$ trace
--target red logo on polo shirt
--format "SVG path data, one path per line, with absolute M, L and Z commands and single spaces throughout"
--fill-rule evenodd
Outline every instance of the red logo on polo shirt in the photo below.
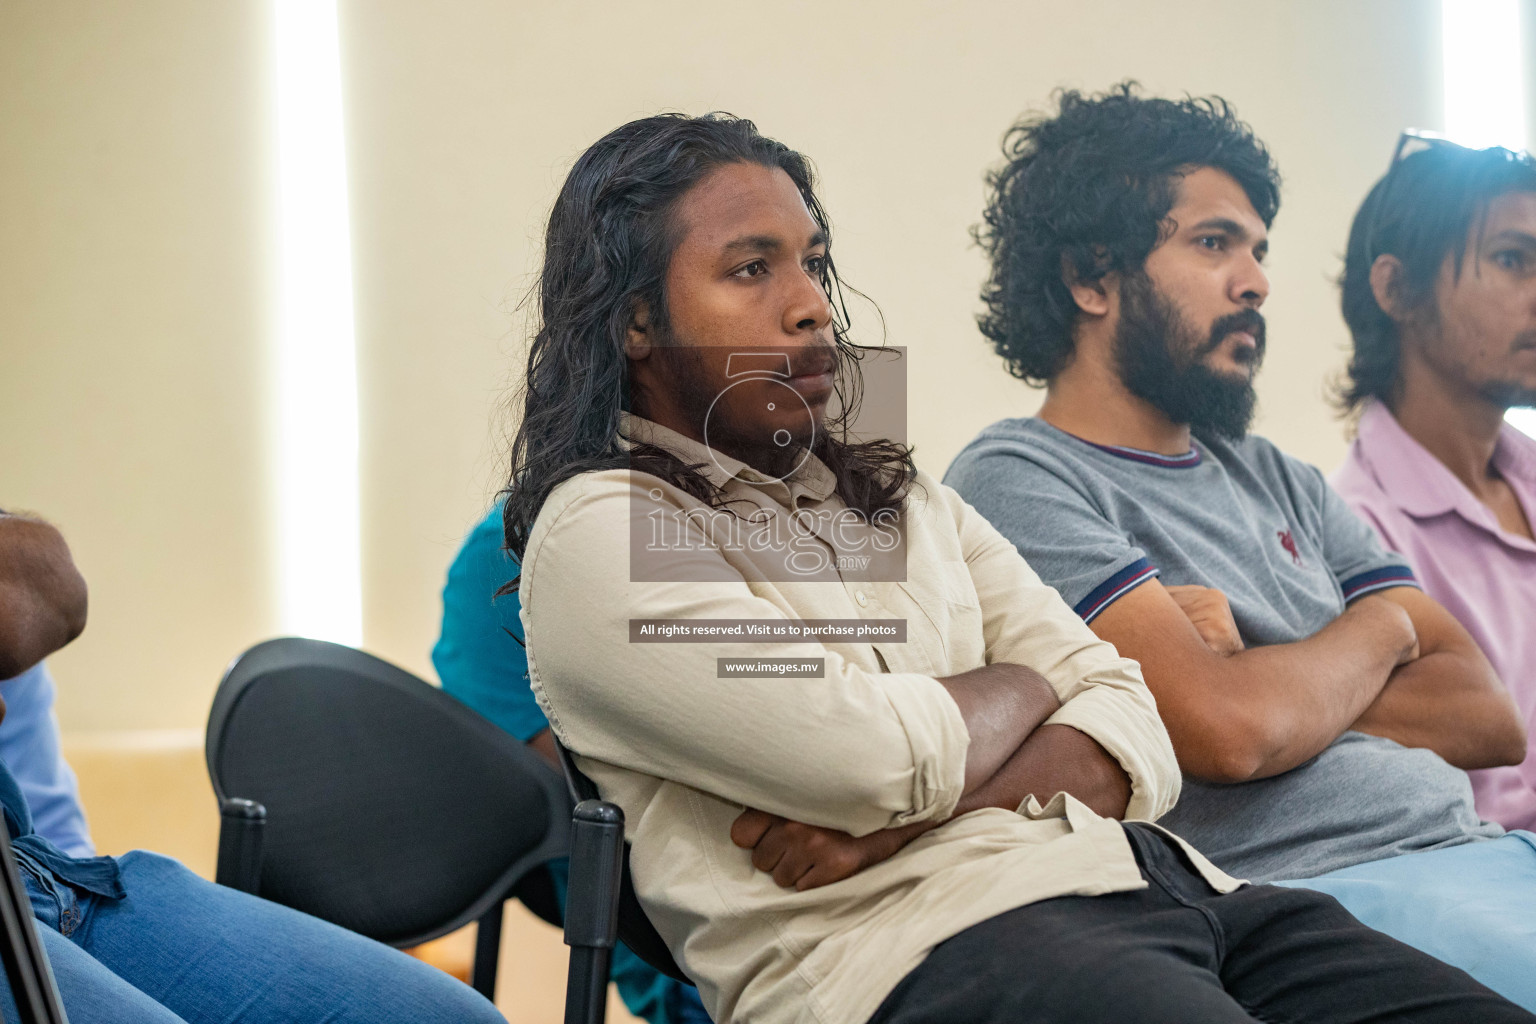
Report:
M 1291 531 L 1287 530 L 1276 531 L 1281 545 L 1291 556 L 1295 565 L 1301 565 L 1302 561 L 1298 549 Z

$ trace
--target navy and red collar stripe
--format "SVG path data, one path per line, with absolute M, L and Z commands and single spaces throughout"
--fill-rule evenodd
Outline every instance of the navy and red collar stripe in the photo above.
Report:
M 1202 456 L 1198 449 L 1193 448 L 1189 451 L 1179 455 L 1171 456 L 1126 446 L 1103 445 L 1080 438 L 1075 438 L 1085 444 L 1111 455 L 1148 465 L 1173 469 L 1181 469 L 1192 468 L 1201 464 Z

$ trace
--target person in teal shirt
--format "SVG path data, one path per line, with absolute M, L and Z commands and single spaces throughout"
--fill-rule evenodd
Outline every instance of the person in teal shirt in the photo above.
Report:
M 466 538 L 449 570 L 443 593 L 443 615 L 440 634 L 431 656 L 444 690 L 522 742 L 554 761 L 554 746 L 548 724 L 531 690 L 517 593 L 496 596 L 496 591 L 518 573 L 517 563 L 505 549 L 499 502 Z M 611 975 L 628 1010 L 653 1024 L 708 1024 L 709 1019 L 694 988 L 662 975 L 621 944 L 614 949 Z M 548 864 L 559 902 L 564 905 L 568 874 L 568 860 L 561 858 Z

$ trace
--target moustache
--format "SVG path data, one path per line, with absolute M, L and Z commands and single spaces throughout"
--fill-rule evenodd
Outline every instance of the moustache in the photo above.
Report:
M 818 343 L 799 351 L 790 359 L 791 367 L 791 376 L 804 376 L 834 372 L 838 363 L 838 354 L 836 348 L 830 343 Z
M 1256 345 L 1253 361 L 1261 360 L 1266 350 L 1266 323 L 1262 315 L 1255 309 L 1248 309 L 1219 318 L 1213 323 L 1209 337 L 1195 353 L 1196 358 L 1202 358 L 1217 349 L 1229 335 L 1240 332 L 1248 333 L 1255 339 Z

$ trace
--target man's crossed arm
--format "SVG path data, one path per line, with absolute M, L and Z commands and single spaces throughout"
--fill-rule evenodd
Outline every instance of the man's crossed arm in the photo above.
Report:
M 1103 816 L 1121 818 L 1131 798 L 1131 778 L 1093 738 L 1069 726 L 1043 723 L 1062 706 L 1048 680 L 1023 665 L 999 663 L 938 680 L 956 701 L 972 740 L 967 752 L 965 791 L 951 818 L 986 807 L 1015 810 L 1032 795 L 1043 801 L 1061 790 L 1069 793 Z M 928 821 L 854 837 L 845 832 L 803 824 L 749 808 L 733 824 L 731 835 L 737 846 L 751 850 L 754 867 L 771 874 L 779 885 L 805 890 L 838 881 L 887 858 L 942 822 Z
M 1231 783 L 1277 775 L 1317 755 L 1350 728 L 1433 751 L 1463 770 L 1517 763 L 1524 758 L 1525 734 L 1514 705 L 1476 643 L 1446 610 L 1417 589 L 1402 586 L 1359 598 L 1328 626 L 1300 642 L 1245 648 L 1222 592 L 1197 586 L 1168 587 L 1151 580 L 1120 598 L 1091 623 L 1095 633 L 1141 664 L 1184 770 L 1194 777 Z

